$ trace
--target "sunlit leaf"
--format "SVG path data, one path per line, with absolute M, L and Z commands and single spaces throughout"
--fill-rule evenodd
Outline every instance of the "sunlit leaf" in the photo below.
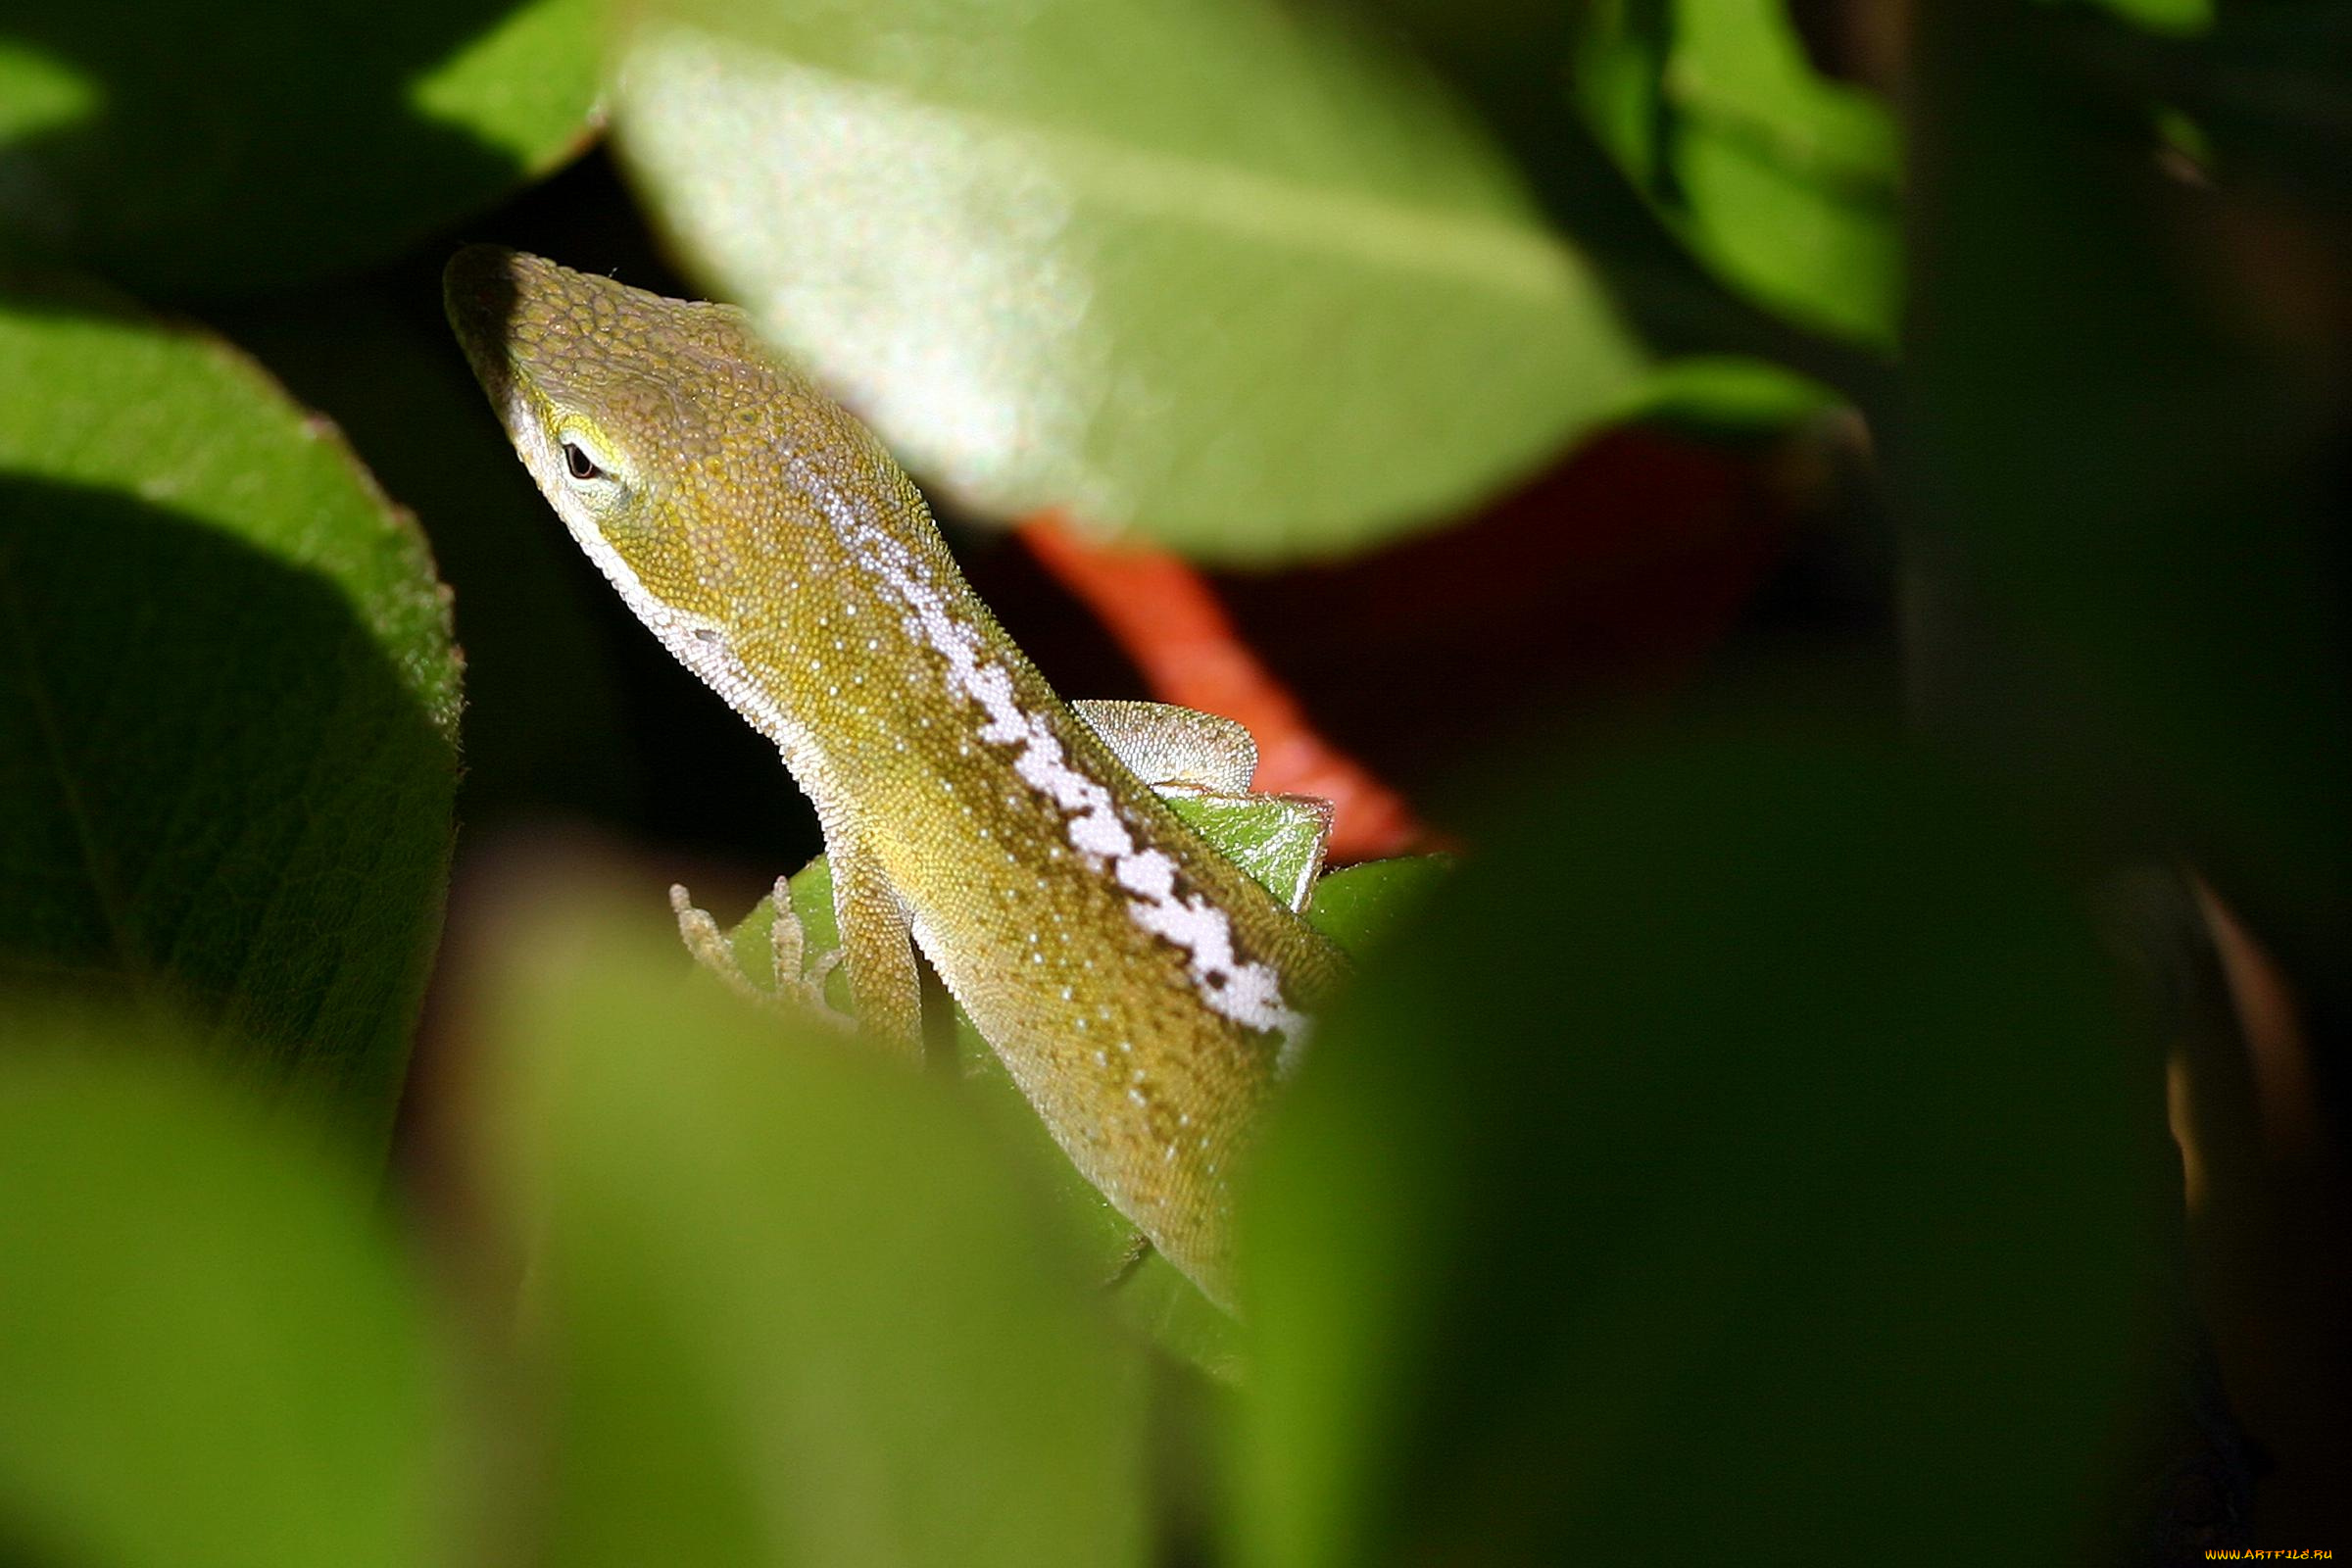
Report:
M 1450 513 L 1533 468 L 1623 401 L 1640 362 L 1583 262 L 1541 222 L 1507 166 L 1401 54 L 1332 10 L 1200 0 L 1069 0 L 964 8 L 920 1 L 793 7 L 744 0 L 656 0 L 624 52 L 617 110 L 622 151 L 684 262 L 845 397 L 919 474 L 963 505 L 1003 517 L 1054 506 L 1204 555 L 1248 562 L 1336 552 Z
M 1226 795 L 1218 792 L 1171 788 L 1161 792 L 1175 814 L 1287 906 L 1295 906 L 1319 874 L 1332 820 L 1329 803 L 1310 798 L 1258 794 Z
M 425 967 L 437 935 L 451 827 L 459 672 L 443 600 L 420 535 L 383 497 L 329 425 L 308 416 L 246 360 L 204 334 L 148 323 L 85 291 L 61 287 L 0 294 L 0 980 L 15 989 L 130 991 L 217 1026 L 255 1070 L 335 1102 L 366 1137 L 387 1129 Z
M 1802 323 L 1883 345 L 1892 343 L 1900 290 L 1896 133 L 1886 109 L 1872 94 L 1816 73 L 1780 0 L 1673 0 L 1661 5 L 1607 0 L 1592 7 L 1577 64 L 1582 94 L 1594 128 L 1633 178 L 1701 258 L 1729 281 Z
M 42 1561 L 132 1568 L 392 1568 L 445 1560 L 427 1549 L 433 1477 L 424 1348 L 417 1304 L 354 1171 L 320 1158 L 315 1143 L 292 1144 L 177 1060 L 125 1054 L 161 1045 L 143 1025 L 43 1022 L 16 1013 L 3 1024 L 9 1049 L 0 1060 L 0 1539 Z

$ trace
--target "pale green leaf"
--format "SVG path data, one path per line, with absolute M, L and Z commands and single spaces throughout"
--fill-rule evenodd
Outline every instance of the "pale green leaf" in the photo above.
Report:
M 416 1294 L 353 1171 L 204 1082 L 146 1025 L 15 1015 L 0 1058 L 0 1494 L 9 1545 L 60 1562 L 111 1568 L 401 1568 L 444 1559 L 427 1548 L 434 1474 L 427 1362 Z
M 750 309 L 773 339 L 843 396 L 921 477 L 963 506 L 1004 518 L 1054 506 L 1208 557 L 1257 562 L 1335 553 L 1449 514 L 1537 467 L 1620 404 L 1641 363 L 1585 263 L 1544 224 L 1504 160 L 1404 54 L 1337 12 L 1246 0 L 1049 0 L 970 6 L 916 0 L 789 7 L 756 0 L 653 0 L 624 49 L 616 112 L 622 154 L 691 272 Z
M 499 1049 L 507 1088 L 486 1108 L 523 1234 L 545 1238 L 534 1267 L 534 1352 L 553 1388 L 549 1560 L 574 1564 L 1019 1565 L 1138 1563 L 1143 1559 L 1141 1370 L 1110 1325 L 1074 1250 L 980 1122 L 944 1087 L 837 1037 L 796 1034 L 787 1021 L 680 986 L 674 950 L 623 940 L 574 902 L 566 916 L 539 921 L 515 945 L 528 957 L 501 988 Z

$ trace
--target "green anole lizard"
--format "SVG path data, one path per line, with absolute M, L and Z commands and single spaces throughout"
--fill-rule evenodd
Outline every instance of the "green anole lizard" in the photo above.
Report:
M 918 947 L 1083 1175 L 1180 1270 L 1229 1305 L 1231 1175 L 1262 1101 L 1302 1045 L 1309 1015 L 1346 972 L 1343 956 L 1288 906 L 1203 842 L 1128 763 L 1180 779 L 1190 742 L 1201 776 L 1249 776 L 1250 741 L 1153 705 L 1064 705 L 962 578 L 914 486 L 866 429 L 766 351 L 735 308 L 672 300 L 503 249 L 476 245 L 453 258 L 444 282 L 451 323 L 519 456 L 575 540 L 664 646 L 774 743 L 820 818 L 851 992 L 864 1027 L 910 1047 L 919 1035 Z

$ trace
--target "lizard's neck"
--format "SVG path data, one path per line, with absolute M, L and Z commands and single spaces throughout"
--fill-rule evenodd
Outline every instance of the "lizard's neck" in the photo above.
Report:
M 773 484 L 737 517 L 688 522 L 728 532 L 733 549 L 716 560 L 715 598 L 739 608 L 723 618 L 685 612 L 653 600 L 602 539 L 580 541 L 670 652 L 778 746 L 795 778 L 823 810 L 841 793 L 869 800 L 908 782 L 973 774 L 990 726 L 1015 705 L 1025 711 L 1061 715 L 1061 705 L 973 593 L 910 483 L 881 484 L 857 465 L 781 451 Z

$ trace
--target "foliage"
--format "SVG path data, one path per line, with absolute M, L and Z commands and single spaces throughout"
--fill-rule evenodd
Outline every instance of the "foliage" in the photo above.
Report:
M 10 1394 L 0 1439 L 10 1543 L 33 1560 L 145 1565 L 393 1566 L 425 1560 L 436 1434 L 421 1292 L 368 1209 L 367 1175 L 284 1124 L 270 1125 L 185 1061 L 197 1043 L 128 1014 L 96 1011 L 14 1017 L 0 1070 L 0 1169 L 10 1200 L 0 1207 L 0 1383 Z
M 1629 1 L 1597 7 L 1578 62 L 1596 132 L 1643 192 L 1723 275 L 1769 305 L 1815 325 L 1889 347 L 1895 334 L 1898 279 L 1895 188 L 1896 140 L 1889 114 L 1873 94 L 1817 74 L 1777 0 L 1683 0 L 1665 6 Z
M 529 1350 L 551 1396 L 549 1550 L 564 1562 L 1131 1563 L 1144 1555 L 1142 1366 L 1100 1312 L 1074 1250 L 975 1121 L 948 1094 L 829 1040 L 802 1040 L 718 996 L 681 1000 L 667 944 L 634 945 L 593 914 L 570 911 L 534 933 L 496 1027 L 499 1082 L 484 1122 L 520 1235 L 543 1237 L 529 1288 Z
M 1539 220 L 1509 169 L 1409 61 L 1343 14 L 1266 6 L 1066 0 L 974 16 L 924 0 L 850 9 L 689 0 L 651 7 L 621 65 L 616 130 L 652 208 L 710 282 L 752 309 L 949 496 L 1002 515 L 1058 506 L 1210 556 L 1242 560 L 1327 553 L 1434 518 L 1518 475 L 1627 399 L 1641 361 L 1583 259 Z
M 2190 865 L 2333 1074 L 2352 999 L 2352 847 L 2341 582 L 2348 141 L 2334 87 L 2352 33 L 2315 5 L 1924 0 L 1886 55 L 1779 1 L 781 0 L 444 0 L 394 8 L 44 2 L 0 16 L 0 1547 L 24 1563 L 1344 1563 L 1859 1554 L 1954 1563 L 2187 1547 L 2162 1479 L 2204 1464 L 2242 1508 L 2232 1421 L 2200 1392 L 2161 1054 L 2195 1023 L 2196 980 L 2134 985 L 2097 900 L 2119 868 Z M 1466 852 L 1337 870 L 1310 908 L 1360 970 L 1273 1116 L 1244 1201 L 1245 1316 L 1221 1315 L 1081 1183 L 969 1029 L 907 1074 L 686 977 L 658 891 L 693 853 L 770 875 L 811 848 L 769 749 L 645 652 L 543 514 L 445 337 L 434 279 L 461 226 L 743 303 L 977 528 L 1058 508 L 1226 564 L 1339 558 L 1446 527 L 1620 419 L 1725 430 L 1773 485 L 1838 472 L 1873 616 L 1827 657 L 1736 639 L 1690 697 L 1636 721 L 1523 703 L 1519 740 L 1468 759 L 1445 817 Z M 552 847 L 580 818 L 641 842 L 642 866 Z M 787 894 L 820 948 L 832 917 L 821 859 Z M 459 806 L 471 832 L 452 951 L 439 954 Z M 611 102 L 615 158 L 565 169 Z M 766 959 L 766 905 L 733 931 L 747 972 Z M 1298 860 L 1296 816 L 1251 836 Z
M 203 332 L 157 323 L 86 285 L 18 280 L 0 299 L 0 582 L 12 653 L 0 669 L 0 861 L 17 893 L 0 915 L 0 964 L 39 985 L 127 994 L 209 1024 L 251 1073 L 325 1101 L 376 1140 L 387 1130 L 439 913 L 456 773 L 459 670 L 443 599 L 415 521 L 390 505 L 331 427 L 292 404 L 249 360 Z
M 393 256 L 455 218 L 479 210 L 580 144 L 599 82 L 594 0 L 429 0 L 388 8 L 353 0 L 245 5 L 231 18 L 200 0 L 100 0 L 12 8 L 0 53 L 0 242 L 72 258 L 145 292 L 221 297 L 317 278 Z

